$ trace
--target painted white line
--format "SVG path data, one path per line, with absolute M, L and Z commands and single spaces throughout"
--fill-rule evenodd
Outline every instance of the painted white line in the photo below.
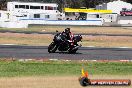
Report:
M 122 47 L 102 47 L 90 46 L 85 46 L 83 47 L 88 47 L 93 48 L 91 47 L 96 48 L 125 48 L 123 49 L 128 48 L 132 48 L 132 47 L 126 47 L 128 46 Z
M 58 59 L 50 59 L 48 60 L 54 61 L 58 61 Z
M 88 47 L 97 47 L 95 46 L 85 46 Z
M 132 47 L 116 47 L 119 48 L 132 48 Z
M 132 62 L 132 60 L 97 60 L 97 62 Z
M 73 61 L 71 60 L 62 60 L 68 62 Z
M 91 47 L 96 48 L 132 48 L 132 47 L 102 47 L 90 46 L 86 46 L 87 47 L 93 48 Z M 85 47 L 85 46 L 84 46 L 84 47 Z
M 1 45 L 18 45 L 16 44 L 0 44 Z
M 90 61 L 97 62 L 97 60 L 96 60 L 92 60 Z
M 83 62 L 132 62 L 132 60 L 80 60 Z
M 120 60 L 120 62 L 131 62 L 132 60 Z
M 132 48 L 132 47 L 102 47 L 90 46 L 86 46 L 87 47 L 93 48 L 91 47 L 96 48 L 125 48 L 123 49 L 128 48 Z M 18 44 L 0 44 L 1 45 L 20 45 Z M 84 46 L 84 47 L 85 47 L 85 46 Z
M 22 62 L 33 61 L 33 59 L 18 59 L 18 61 Z

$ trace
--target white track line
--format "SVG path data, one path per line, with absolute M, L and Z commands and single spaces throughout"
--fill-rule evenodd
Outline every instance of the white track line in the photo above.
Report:
M 1 45 L 19 45 L 17 44 L 0 44 Z

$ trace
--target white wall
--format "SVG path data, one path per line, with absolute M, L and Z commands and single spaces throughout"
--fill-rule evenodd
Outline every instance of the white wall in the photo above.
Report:
M 87 18 L 97 18 L 96 14 L 87 14 Z
M 94 18 L 99 19 L 103 19 L 105 23 L 106 22 L 116 22 L 117 20 L 117 16 L 119 15 L 115 14 L 107 14 L 101 13 L 103 14 L 99 13 L 97 14 L 87 14 L 87 18 L 96 19 Z M 99 15 L 99 18 L 97 18 L 97 15 Z
M 100 21 L 98 20 L 99 21 L 95 20 L 93 22 L 93 19 L 89 20 L 87 20 L 81 21 L 83 20 L 77 21 L 72 20 L 66 21 L 67 20 L 63 21 L 62 20 L 58 21 L 46 21 L 45 24 L 52 25 L 103 25 L 103 21 L 101 19 Z
M 96 19 L 92 18 L 91 19 L 83 20 L 46 20 L 48 21 L 44 20 L 22 20 L 28 23 L 26 24 L 37 24 L 50 25 L 103 25 L 103 19 L 98 19 L 94 18 Z
M 48 21 L 44 20 L 27 20 L 13 21 L 1 22 L 0 27 L 11 28 L 27 28 L 29 24 L 35 24 L 50 25 L 99 25 L 99 26 L 103 25 L 103 19 L 98 19 L 94 18 L 96 19 L 92 18 L 91 19 L 83 20 L 78 21 L 80 20 L 46 20 Z
M 100 17 L 104 19 L 105 22 L 116 22 L 117 20 L 117 16 L 119 15 L 115 14 L 100 14 Z
M 0 27 L 7 28 L 27 28 L 28 26 L 28 24 L 22 21 L 18 22 L 1 22 Z
M 131 24 L 132 26 L 132 20 L 120 20 L 119 19 L 118 24 Z

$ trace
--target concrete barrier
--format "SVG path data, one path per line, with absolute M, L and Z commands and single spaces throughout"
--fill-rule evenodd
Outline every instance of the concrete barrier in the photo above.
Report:
M 28 24 L 22 21 L 16 22 L 12 22 L 6 21 L 8 22 L 1 22 L 1 23 L 0 27 L 7 28 L 27 28 L 28 26 Z
M 132 24 L 132 20 L 120 20 L 119 19 L 118 24 Z

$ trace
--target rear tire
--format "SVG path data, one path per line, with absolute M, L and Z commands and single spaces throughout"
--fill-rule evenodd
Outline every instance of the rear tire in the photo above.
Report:
M 53 42 L 49 45 L 48 50 L 48 52 L 51 53 L 55 53 L 55 52 L 57 49 L 57 47 L 55 43 Z
M 69 50 L 69 53 L 72 54 L 77 53 L 75 52 L 79 49 L 74 49 L 76 50 Z

